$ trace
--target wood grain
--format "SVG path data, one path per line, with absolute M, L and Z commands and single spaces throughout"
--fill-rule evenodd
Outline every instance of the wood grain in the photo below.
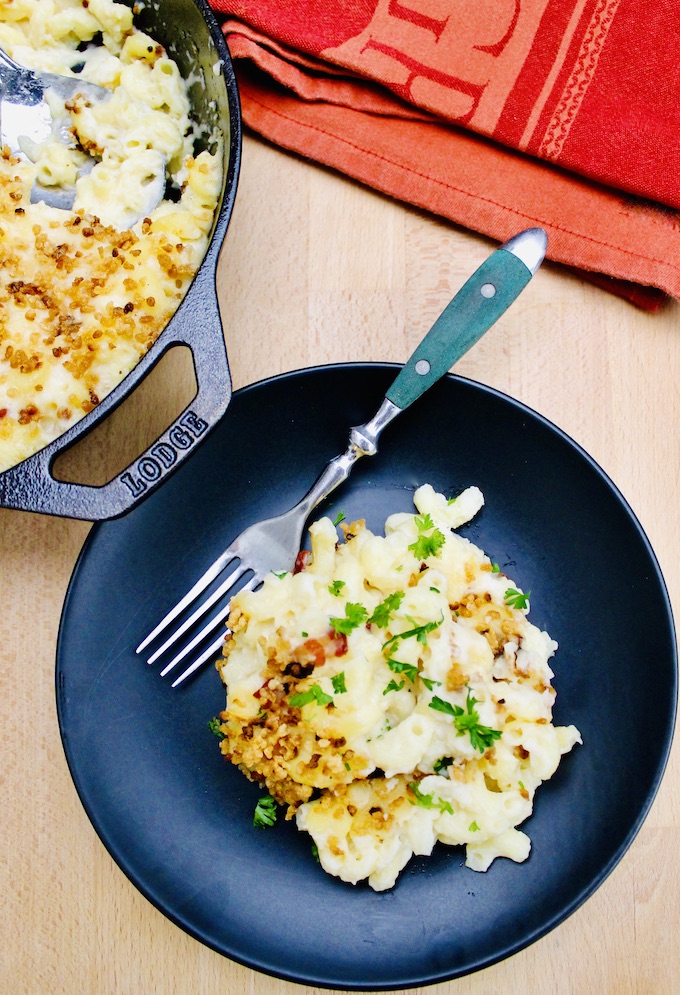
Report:
M 0 664 L 2 671 L 1 847 L 2 875 L 0 989 L 10 995 L 219 993 L 227 995 L 312 995 L 313 990 L 260 975 L 211 952 L 176 928 L 134 889 L 100 844 L 77 798 L 63 755 L 56 721 L 53 680 L 55 642 L 67 582 L 89 527 L 86 523 L 0 510 Z M 308 365 L 354 360 L 402 362 L 458 287 L 494 246 L 481 237 L 456 229 L 247 137 L 236 206 L 219 267 L 219 298 L 235 387 Z M 518 302 L 457 366 L 456 372 L 511 394 L 555 422 L 587 450 L 618 485 L 642 523 L 659 558 L 677 615 L 680 604 L 679 438 L 680 304 L 671 303 L 653 317 L 548 264 L 539 272 Z M 676 745 L 652 811 L 627 855 L 593 897 L 557 929 L 511 959 L 464 979 L 427 988 L 432 995 L 584 995 L 674 995 L 680 985 L 680 765 Z M 191 365 L 178 356 L 71 455 L 64 474 L 105 480 L 176 413 L 193 386 Z M 641 686 L 641 708 L 654 703 Z

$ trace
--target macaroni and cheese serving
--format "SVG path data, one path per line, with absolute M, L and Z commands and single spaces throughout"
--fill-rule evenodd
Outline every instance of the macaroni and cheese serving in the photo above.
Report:
M 483 506 L 482 492 L 472 486 L 451 501 L 424 484 L 413 496 L 417 513 L 390 515 L 383 536 L 372 534 L 361 521 L 342 526 L 345 541 L 338 541 L 337 526 L 325 517 L 310 526 L 311 555 L 300 554 L 295 571 L 268 576 L 260 590 L 240 592 L 233 600 L 223 657 L 217 665 L 227 691 L 226 709 L 219 716 L 222 754 L 265 789 L 256 822 L 272 823 L 278 804 L 312 837 L 323 870 L 353 884 L 366 879 L 375 890 L 389 889 L 413 854 L 429 855 L 436 842 L 465 846 L 467 867 L 484 872 L 497 856 L 525 861 L 530 851 L 530 838 L 517 827 L 531 815 L 536 788 L 555 773 L 562 756 L 582 740 L 575 726 L 556 727 L 551 720 L 555 694 L 549 660 L 558 645 L 528 620 L 529 597 L 475 545 L 455 532 Z
M 77 75 L 112 92 L 109 98 L 95 103 L 79 96 L 65 105 L 49 89 L 46 95 L 54 123 L 53 134 L 40 144 L 26 142 L 17 151 L 5 147 L 0 154 L 0 472 L 32 454 L 86 414 L 125 377 L 155 340 L 180 303 L 204 255 L 222 183 L 220 138 L 211 143 L 215 151 L 195 153 L 195 130 L 186 82 L 162 45 L 133 25 L 134 8 L 109 0 L 0 0 L 0 44 L 20 65 L 68 76 Z M 35 201 L 39 188 L 75 189 L 74 209 L 66 211 Z M 60 138 L 63 122 L 68 124 L 68 144 Z

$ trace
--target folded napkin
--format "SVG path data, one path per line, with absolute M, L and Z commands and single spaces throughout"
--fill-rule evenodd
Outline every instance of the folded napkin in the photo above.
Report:
M 221 22 L 237 71 L 245 124 L 275 144 L 332 167 L 380 191 L 501 241 L 525 227 L 540 225 L 550 234 L 548 256 L 641 306 L 655 311 L 666 295 L 680 296 L 680 23 L 675 0 L 325 0 L 209 0 Z

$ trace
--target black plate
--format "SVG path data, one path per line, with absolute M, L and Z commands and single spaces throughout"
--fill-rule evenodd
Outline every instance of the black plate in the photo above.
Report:
M 157 492 L 124 518 L 93 527 L 75 570 L 64 607 L 57 654 L 57 707 L 66 757 L 85 809 L 113 858 L 144 895 L 184 930 L 225 955 L 258 970 L 312 986 L 370 990 L 403 988 L 440 981 L 473 971 L 514 953 L 555 927 L 597 888 L 623 855 L 642 823 L 661 779 L 672 737 L 677 695 L 676 645 L 668 595 L 651 547 L 630 509 L 600 468 L 572 441 L 540 416 L 498 392 L 449 375 L 383 433 L 379 457 L 362 460 L 326 511 L 364 518 L 378 532 L 391 511 L 411 510 L 413 489 L 424 481 L 451 495 L 471 483 L 482 487 L 487 505 L 464 531 L 532 594 L 532 619 L 561 643 L 554 662 L 557 724 L 576 723 L 585 739 L 538 792 L 534 814 L 525 826 L 533 845 L 525 865 L 499 859 L 485 875 L 464 868 L 462 848 L 437 847 L 433 857 L 413 859 L 390 892 L 378 894 L 363 886 L 352 887 L 324 874 L 311 855 L 309 837 L 287 823 L 256 831 L 250 820 L 259 789 L 223 761 L 207 723 L 224 705 L 222 685 L 212 666 L 175 691 L 135 654 L 133 648 L 210 560 L 249 523 L 287 509 L 302 495 L 327 461 L 345 448 L 349 426 L 369 419 L 399 367 L 351 363 L 285 375 L 236 392 L 227 416 L 193 458 Z

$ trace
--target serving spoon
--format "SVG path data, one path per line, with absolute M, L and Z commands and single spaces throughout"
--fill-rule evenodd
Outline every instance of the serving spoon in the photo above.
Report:
M 110 98 L 112 91 L 75 76 L 69 77 L 38 70 L 32 70 L 18 64 L 0 47 L 0 139 L 3 146 L 7 145 L 14 154 L 30 160 L 31 149 L 52 137 L 58 137 L 65 145 L 72 142 L 68 118 L 58 121 L 53 118 L 45 94 L 49 90 L 66 102 L 80 94 L 92 102 L 101 102 Z M 70 210 L 75 200 L 75 187 L 43 186 L 36 181 L 31 192 L 32 203 L 43 201 L 50 206 Z M 79 171 L 79 176 L 89 172 L 97 160 L 90 157 Z

